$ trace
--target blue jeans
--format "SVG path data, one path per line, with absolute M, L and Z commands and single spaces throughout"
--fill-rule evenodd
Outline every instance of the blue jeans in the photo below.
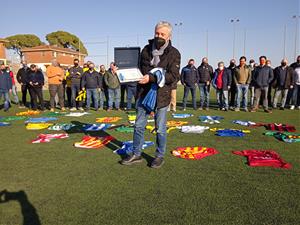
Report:
M 209 93 L 210 89 L 209 91 L 209 85 L 207 85 L 204 83 L 199 83 L 200 99 L 200 106 L 202 109 L 205 103 L 207 109 L 208 107 L 209 109 L 209 96 L 210 98 Z
M 9 93 L 8 91 L 0 90 L 0 99 L 1 99 L 3 95 L 4 101 L 4 108 L 6 111 L 9 107 L 10 98 L 9 97 Z
M 115 102 L 115 106 L 117 110 L 118 109 L 120 108 L 120 88 L 112 89 L 109 88 L 108 91 L 109 98 L 108 105 L 109 109 L 112 109 L 113 107 L 113 102 Z
M 19 99 L 17 93 L 17 87 L 14 85 L 12 85 L 12 95 L 14 98 L 14 103 L 18 104 L 19 103 Z
M 134 128 L 133 139 L 133 151 L 134 155 L 139 156 L 141 155 L 141 152 L 142 146 L 144 142 L 144 136 L 145 128 L 147 123 L 148 115 L 146 111 L 141 104 L 142 100 L 138 100 L 137 103 L 137 115 Z M 156 157 L 164 157 L 166 149 L 167 131 L 166 133 L 167 112 L 168 106 L 156 110 L 155 115 L 156 138 Z
M 247 108 L 248 102 L 248 89 L 249 85 L 245 84 L 237 84 L 237 103 L 236 107 L 239 108 L 240 108 L 240 105 L 242 99 L 242 106 L 245 110 Z
M 104 105 L 104 100 L 105 94 L 104 90 L 100 90 L 99 94 L 99 98 L 100 104 L 99 106 L 102 110 Z
M 81 89 L 80 88 L 80 84 L 72 84 L 71 87 L 71 103 L 72 107 L 76 107 L 76 98 L 78 94 L 78 93 Z M 78 106 L 81 107 L 82 107 L 82 101 L 78 101 Z
M 228 90 L 217 89 L 216 91 L 217 101 L 220 109 L 223 108 L 228 109 L 229 105 L 228 107 Z
M 97 89 L 86 89 L 87 101 L 87 109 L 90 109 L 91 99 L 92 96 L 94 102 L 95 106 L 94 106 L 97 111 L 98 107 L 98 94 Z
M 127 93 L 127 109 L 131 109 L 132 107 L 132 99 L 135 98 L 137 89 L 137 86 L 133 86 L 127 85 L 126 89 Z
M 192 98 L 193 108 L 195 109 L 197 108 L 196 103 L 196 89 L 195 85 L 194 87 L 191 87 L 184 85 L 184 89 L 183 104 L 183 108 L 186 108 L 186 104 L 189 92 L 190 90 L 191 92 Z
M 292 105 L 296 106 L 300 106 L 299 94 L 300 92 L 300 85 L 295 84 L 294 86 L 293 93 L 292 101 Z

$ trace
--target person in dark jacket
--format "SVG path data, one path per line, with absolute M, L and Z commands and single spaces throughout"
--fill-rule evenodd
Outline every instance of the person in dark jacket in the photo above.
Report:
M 229 97 L 229 108 L 233 111 L 236 104 L 237 91 L 237 87 L 234 81 L 233 83 L 232 81 L 231 86 L 231 87 L 228 93 Z M 236 67 L 236 63 L 235 59 L 231 59 L 230 62 L 229 66 L 228 68 L 231 74 L 231 78 L 233 81 L 234 72 Z
M 86 104 L 86 111 L 89 111 L 90 109 L 91 102 L 91 98 L 93 98 L 94 106 L 95 110 L 98 111 L 98 93 L 100 85 L 100 79 L 99 74 L 98 72 L 94 70 L 94 63 L 90 63 L 89 66 L 89 70 L 83 73 L 81 81 L 81 84 L 82 90 L 86 90 L 86 97 L 87 95 Z
M 72 108 L 69 110 L 74 111 L 75 111 L 78 106 L 79 111 L 80 110 L 83 110 L 82 105 L 82 101 L 80 101 L 76 102 L 76 98 L 78 94 L 81 89 L 80 84 L 81 86 L 81 78 L 83 74 L 83 70 L 79 65 L 79 61 L 78 59 L 74 59 L 74 66 L 69 69 L 69 74 L 68 78 L 71 82 L 71 104 Z
M 30 68 L 27 73 L 26 79 L 26 83 L 28 86 L 31 99 L 31 106 L 32 110 L 38 110 L 37 99 L 38 98 L 40 106 L 40 108 L 43 112 L 44 108 L 43 90 L 42 90 L 44 83 L 44 76 L 41 70 L 39 70 L 35 64 L 31 64 L 30 67 Z
M 9 101 L 10 103 L 9 93 L 13 92 L 12 91 L 12 81 L 11 77 L 7 71 L 5 65 L 3 64 L 1 64 L 0 71 L 0 99 L 1 99 L 3 95 L 4 101 L 4 110 L 5 112 L 9 110 Z
M 144 134 L 148 116 L 151 112 L 147 111 L 142 104 L 143 100 L 150 90 L 152 85 L 158 82 L 156 78 L 150 71 L 155 68 L 162 68 L 165 72 L 165 84 L 157 89 L 155 116 L 156 134 L 156 155 L 151 164 L 151 168 L 160 168 L 164 162 L 164 157 L 166 150 L 167 141 L 166 138 L 167 134 L 166 130 L 167 112 L 169 104 L 170 104 L 172 84 L 181 77 L 179 73 L 181 56 L 178 50 L 172 46 L 171 41 L 172 27 L 170 23 L 162 21 L 158 23 L 155 28 L 155 39 L 149 40 L 149 44 L 145 46 L 141 53 L 140 69 L 142 74 L 144 74 L 143 79 L 139 81 L 138 88 L 137 113 L 134 130 L 133 139 L 133 155 L 129 156 L 121 161 L 121 164 L 126 165 L 130 165 L 142 161 L 141 154 L 142 147 L 144 143 Z
M 228 102 L 228 90 L 230 90 L 232 81 L 231 71 L 224 66 L 224 62 L 219 62 L 218 65 L 218 69 L 215 70 L 214 74 L 213 85 L 216 90 L 217 101 L 219 106 L 219 109 L 224 111 L 228 111 L 229 107 Z
M 266 57 L 264 56 L 259 57 L 260 65 L 256 67 L 254 71 L 253 72 L 253 77 L 252 77 L 255 88 L 255 94 L 253 107 L 251 111 L 251 112 L 255 112 L 258 108 L 259 100 L 261 96 L 263 100 L 264 111 L 268 113 L 272 113 L 271 112 L 268 108 L 268 100 L 267 96 L 269 85 L 273 80 L 274 75 L 273 73 L 273 69 L 270 67 L 266 65 Z
M 211 81 L 213 77 L 213 68 L 208 63 L 208 59 L 205 57 L 204 57 L 201 64 L 198 68 L 198 85 L 200 93 L 200 106 L 199 110 L 202 110 L 205 104 L 206 110 L 209 110 L 210 84 Z
M 105 97 L 108 105 L 108 96 L 106 96 L 107 87 L 106 86 L 104 81 L 104 77 L 106 72 L 105 67 L 104 65 L 100 65 L 99 76 L 100 85 L 99 88 L 99 98 L 100 102 L 99 109 L 101 109 L 102 110 L 104 106 L 104 95 Z
M 273 102 L 273 108 L 276 109 L 279 96 L 281 95 L 282 96 L 280 110 L 284 110 L 289 89 L 292 89 L 293 87 L 294 72 L 293 68 L 288 66 L 287 63 L 288 63 L 287 59 L 283 59 L 281 62 L 281 66 L 276 67 L 274 71 L 274 80 L 273 84 L 272 84 L 275 89 L 275 92 Z
M 194 66 L 195 62 L 193 58 L 188 61 L 188 65 L 183 68 L 181 72 L 181 79 L 180 77 L 181 82 L 184 87 L 183 106 L 183 111 L 187 110 L 186 109 L 186 104 L 189 92 L 191 91 L 193 107 L 195 111 L 197 109 L 196 102 L 196 86 L 198 79 L 198 71 L 196 67 Z
M 27 92 L 29 87 L 27 86 L 26 81 L 27 78 L 26 77 L 28 73 L 27 73 L 29 69 L 25 60 L 22 60 L 21 65 L 22 63 L 22 68 L 19 69 L 17 73 L 16 78 L 19 84 L 21 85 L 22 101 L 20 104 L 20 108 L 22 108 L 26 107 L 27 101 Z
M 120 110 L 120 96 L 121 94 L 120 83 L 116 72 L 118 68 L 114 62 L 111 62 L 110 67 L 110 68 L 106 73 L 104 77 L 104 81 L 108 88 L 108 97 L 109 95 L 108 103 L 108 107 L 107 111 L 109 111 L 113 109 L 113 103 L 115 103 L 115 106 L 116 110 Z
M 300 55 L 298 55 L 297 60 L 297 61 L 291 64 L 290 67 L 292 67 L 294 69 L 295 73 L 294 72 L 294 77 L 293 82 L 294 80 L 293 88 L 291 92 L 292 103 L 291 104 L 290 109 L 293 110 L 295 109 L 295 105 L 299 110 L 300 108 Z

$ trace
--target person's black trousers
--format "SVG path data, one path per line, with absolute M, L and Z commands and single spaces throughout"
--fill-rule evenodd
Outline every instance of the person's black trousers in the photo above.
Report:
M 43 96 L 42 87 L 31 87 L 33 86 L 29 87 L 29 91 L 31 99 L 31 106 L 33 110 L 37 110 L 38 106 L 37 108 L 37 98 L 39 101 L 41 110 L 44 110 L 44 101 Z

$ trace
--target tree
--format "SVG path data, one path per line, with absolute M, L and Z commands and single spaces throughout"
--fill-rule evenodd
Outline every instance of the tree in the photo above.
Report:
M 80 39 L 75 35 L 68 32 L 62 31 L 55 31 L 57 32 L 53 32 L 46 35 L 46 39 L 49 43 L 51 45 L 56 45 L 60 47 L 74 49 L 72 50 L 80 51 L 80 53 L 87 54 L 87 50 Z
M 33 47 L 41 45 L 43 45 L 43 43 L 36 35 L 32 34 L 19 34 L 11 36 L 4 38 L 10 42 L 4 44 L 7 49 L 11 49 L 15 51 L 20 57 L 22 60 L 23 54 L 21 51 L 22 48 L 29 47 Z

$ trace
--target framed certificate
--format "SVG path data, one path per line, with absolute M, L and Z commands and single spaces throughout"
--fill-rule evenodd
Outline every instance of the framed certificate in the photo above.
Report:
M 117 75 L 120 82 L 121 83 L 135 82 L 141 80 L 143 76 L 139 69 L 137 68 L 127 68 L 125 69 L 121 69 L 117 70 Z

